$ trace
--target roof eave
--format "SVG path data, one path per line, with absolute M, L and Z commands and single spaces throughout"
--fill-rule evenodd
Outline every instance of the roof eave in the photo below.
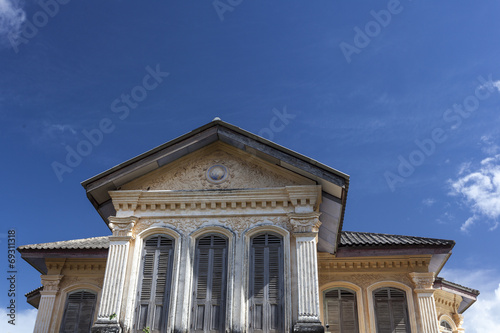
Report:
M 109 197 L 108 191 L 115 190 L 123 184 L 161 167 L 179 158 L 217 141 L 221 141 L 282 167 L 310 178 L 320 183 L 324 182 L 324 191 L 328 193 L 333 190 L 338 192 L 332 194 L 338 197 L 345 203 L 349 182 L 349 176 L 339 171 L 329 167 L 317 161 L 235 126 L 219 120 L 215 120 L 194 130 L 146 152 L 82 182 L 88 197 L 92 204 L 107 224 L 107 217 L 114 214 L 114 208 Z M 343 207 L 339 225 L 341 226 L 343 222 L 345 207 Z

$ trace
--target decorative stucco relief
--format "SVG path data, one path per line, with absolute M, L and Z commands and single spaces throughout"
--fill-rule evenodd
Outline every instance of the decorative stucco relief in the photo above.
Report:
M 77 285 L 86 284 L 90 284 L 102 287 L 104 279 L 104 277 L 64 277 L 63 282 L 61 282 L 61 287 L 64 288 Z
M 411 286 L 411 282 L 407 274 L 401 273 L 403 274 L 361 274 L 357 273 L 347 274 L 339 274 L 335 272 L 326 272 L 320 274 L 319 279 L 319 283 L 320 287 L 325 284 L 330 282 L 339 281 L 345 281 L 353 283 L 357 285 L 362 288 L 366 288 L 371 285 L 377 282 L 386 281 L 395 281 Z
M 216 225 L 225 227 L 236 233 L 239 238 L 246 230 L 259 225 L 272 225 L 279 226 L 289 231 L 292 231 L 292 226 L 287 216 L 272 216 L 270 217 L 234 217 L 214 219 L 198 218 L 188 217 L 184 218 L 172 219 L 167 218 L 163 219 L 141 219 L 136 225 L 133 230 L 133 234 L 137 235 L 143 231 L 153 227 L 170 228 L 178 232 L 183 235 L 187 235 L 205 226 L 212 226 Z
M 174 162 L 159 169 L 149 174 L 122 186 L 122 190 L 174 190 L 252 188 L 279 187 L 294 185 L 314 184 L 312 181 L 287 171 L 280 170 L 276 167 L 263 162 L 258 158 L 246 153 L 240 152 L 233 148 L 216 148 L 208 149 L 190 154 L 182 163 Z M 206 172 L 212 167 L 218 165 L 227 169 L 227 178 L 222 182 L 208 181 Z

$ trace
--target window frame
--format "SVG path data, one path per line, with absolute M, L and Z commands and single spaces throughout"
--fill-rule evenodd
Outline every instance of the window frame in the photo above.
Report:
M 65 293 L 64 302 L 62 302 L 63 309 L 60 323 L 58 324 L 59 328 L 58 332 L 63 332 L 63 326 L 66 318 L 69 301 L 70 296 L 76 293 L 85 292 L 94 295 L 94 301 L 92 311 L 90 315 L 90 322 L 89 333 L 94 323 L 95 319 L 98 309 L 98 299 L 100 295 L 97 291 L 91 289 L 85 288 L 81 288 L 73 289 Z
M 451 332 L 456 332 L 458 329 L 454 320 L 448 315 L 444 314 L 440 316 L 438 321 L 439 325 L 439 331 L 442 332 L 447 332 L 442 330 L 441 322 L 445 321 L 446 322 L 451 326 L 452 330 Z
M 182 238 L 178 232 L 168 227 L 152 227 L 144 230 L 137 234 L 134 241 L 133 258 L 131 266 L 127 273 L 130 277 L 128 291 L 124 291 L 123 298 L 129 300 L 126 304 L 126 309 L 124 315 L 124 326 L 128 329 L 133 330 L 135 324 L 136 316 L 135 310 L 136 310 L 138 290 L 139 286 L 139 276 L 141 275 L 142 255 L 144 247 L 144 240 L 155 235 L 161 235 L 173 238 L 175 242 L 174 247 L 174 252 L 172 270 L 170 296 L 168 317 L 167 322 L 167 331 L 172 330 L 175 324 L 175 315 L 177 308 L 179 278 L 180 264 L 179 259 L 181 254 Z
M 400 282 L 392 281 L 380 281 L 382 282 L 377 282 L 369 286 L 366 290 L 366 296 L 368 300 L 368 308 L 369 312 L 368 314 L 371 319 L 369 322 L 370 332 L 377 332 L 374 302 L 373 292 L 378 289 L 383 288 L 393 288 L 398 289 L 405 292 L 410 328 L 411 333 L 418 333 L 417 326 L 416 315 L 415 311 L 416 311 L 413 295 L 413 289 L 407 285 Z
M 224 295 L 222 300 L 224 309 L 224 321 L 223 326 L 221 330 L 225 333 L 228 329 L 228 313 L 231 309 L 228 305 L 230 278 L 232 277 L 230 273 L 230 254 L 231 242 L 229 237 L 225 234 L 215 231 L 206 231 L 197 235 L 194 239 L 194 244 L 192 266 L 191 300 L 189 310 L 189 330 L 194 332 L 194 328 L 192 327 L 194 318 L 193 319 L 194 308 L 196 300 L 194 296 L 195 296 L 197 285 L 196 286 L 197 280 L 198 268 L 196 264 L 198 245 L 200 240 L 206 237 L 214 236 L 222 238 L 226 240 L 226 244 L 225 273 L 226 274 L 225 289 L 223 295 Z
M 163 234 L 153 234 L 144 238 L 142 244 L 140 262 L 140 267 L 136 289 L 136 297 L 134 307 L 134 316 L 132 326 L 132 331 L 142 332 L 144 327 L 136 327 L 138 324 L 138 317 L 139 313 L 138 309 L 140 302 L 139 296 L 141 292 L 140 288 L 143 286 L 143 269 L 146 246 L 146 242 L 150 239 L 156 237 L 163 237 L 171 240 L 174 243 L 171 247 L 172 255 L 169 255 L 167 264 L 170 271 L 170 275 L 167 270 L 165 282 L 165 292 L 168 293 L 168 299 L 163 304 L 165 317 L 163 320 L 167 322 L 158 330 L 162 331 L 170 325 L 170 316 L 171 310 L 170 308 L 172 296 L 173 284 L 174 262 L 176 246 L 176 240 L 169 235 Z M 152 283 L 154 284 L 157 276 L 153 276 L 153 280 Z M 150 298 L 154 297 L 151 293 Z M 146 328 L 150 326 L 146 324 Z M 148 314 L 150 310 L 148 309 Z
M 359 320 L 358 305 L 357 293 L 353 290 L 347 288 L 341 287 L 334 287 L 325 290 L 324 289 L 322 293 L 323 295 L 322 301 L 323 309 L 323 325 L 325 328 L 325 332 L 327 331 L 326 328 L 327 322 L 326 324 L 326 319 L 328 315 L 327 306 L 327 301 L 326 303 L 327 298 L 326 294 L 332 291 L 338 290 L 339 291 L 346 291 L 352 294 L 355 303 L 354 308 L 355 306 L 355 313 L 354 313 L 357 331 L 354 333 L 360 333 Z M 342 311 L 341 308 L 340 311 Z
M 365 298 L 363 290 L 361 287 L 351 282 L 345 281 L 333 281 L 320 286 L 320 304 L 324 305 L 325 300 L 324 295 L 327 291 L 337 288 L 346 289 L 355 293 L 356 296 L 357 310 L 358 325 L 359 333 L 367 332 L 367 328 L 366 323 L 367 323 L 364 304 L 365 304 L 364 298 Z M 320 306 L 320 318 L 324 327 L 326 325 L 325 322 L 326 317 L 324 311 L 324 306 Z
M 290 242 L 290 233 L 282 227 L 267 224 L 257 226 L 245 231 L 242 238 L 244 245 L 245 251 L 243 260 L 248 263 L 250 262 L 251 240 L 254 237 L 267 232 L 276 234 L 282 237 L 283 251 L 283 277 L 284 313 L 283 326 L 282 328 L 283 332 L 290 332 L 292 328 L 292 317 L 291 274 L 290 251 L 291 251 Z M 249 265 L 243 265 L 242 270 L 243 283 L 244 287 L 242 293 L 243 299 L 241 312 L 245 319 L 244 328 L 248 330 L 251 321 L 249 317 L 249 310 L 250 302 L 249 298 L 250 292 L 250 272 Z

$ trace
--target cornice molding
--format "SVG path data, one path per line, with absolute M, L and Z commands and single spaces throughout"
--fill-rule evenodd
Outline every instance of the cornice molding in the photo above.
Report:
M 248 189 L 238 190 L 212 190 L 178 191 L 161 190 L 155 191 L 129 190 L 112 191 L 108 192 L 112 198 L 113 204 L 118 216 L 136 216 L 141 217 L 153 213 L 160 212 L 164 215 L 177 214 L 184 212 L 200 212 L 217 211 L 220 215 L 221 211 L 249 210 L 256 209 L 272 211 L 278 210 L 284 213 L 309 213 L 318 210 L 321 199 L 321 185 L 303 185 L 301 186 L 289 186 L 277 188 Z
M 428 255 L 395 257 L 367 257 L 345 258 L 338 258 L 334 257 L 330 254 L 324 253 L 318 253 L 318 257 L 320 273 L 332 270 L 336 272 L 347 271 L 345 272 L 358 271 L 374 271 L 378 272 L 395 271 L 400 271 L 404 272 L 427 269 L 432 256 Z

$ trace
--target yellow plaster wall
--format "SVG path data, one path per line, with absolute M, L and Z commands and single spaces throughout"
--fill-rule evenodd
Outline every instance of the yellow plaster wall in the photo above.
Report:
M 99 304 L 104 277 L 106 259 L 76 259 L 46 259 L 46 263 L 48 270 L 48 275 L 62 275 L 59 285 L 59 290 L 56 296 L 50 324 L 50 332 L 58 332 L 60 328 L 67 296 L 70 293 L 79 290 L 89 290 L 97 293 L 97 300 L 96 307 L 94 311 L 94 321 L 96 320 Z
M 370 310 L 371 291 L 373 287 L 378 288 L 384 286 L 404 289 L 407 293 L 409 311 L 413 313 L 413 317 L 410 313 L 410 323 L 413 328 L 412 331 L 421 331 L 420 322 L 421 321 L 417 299 L 413 292 L 414 286 L 409 275 L 412 272 L 428 272 L 428 268 L 431 257 L 430 255 L 406 256 L 366 257 L 338 258 L 330 254 L 318 253 L 318 260 L 321 320 L 324 321 L 323 292 L 331 288 L 340 287 L 350 289 L 356 292 L 358 305 L 358 314 L 360 326 L 360 333 L 372 332 L 374 320 Z

